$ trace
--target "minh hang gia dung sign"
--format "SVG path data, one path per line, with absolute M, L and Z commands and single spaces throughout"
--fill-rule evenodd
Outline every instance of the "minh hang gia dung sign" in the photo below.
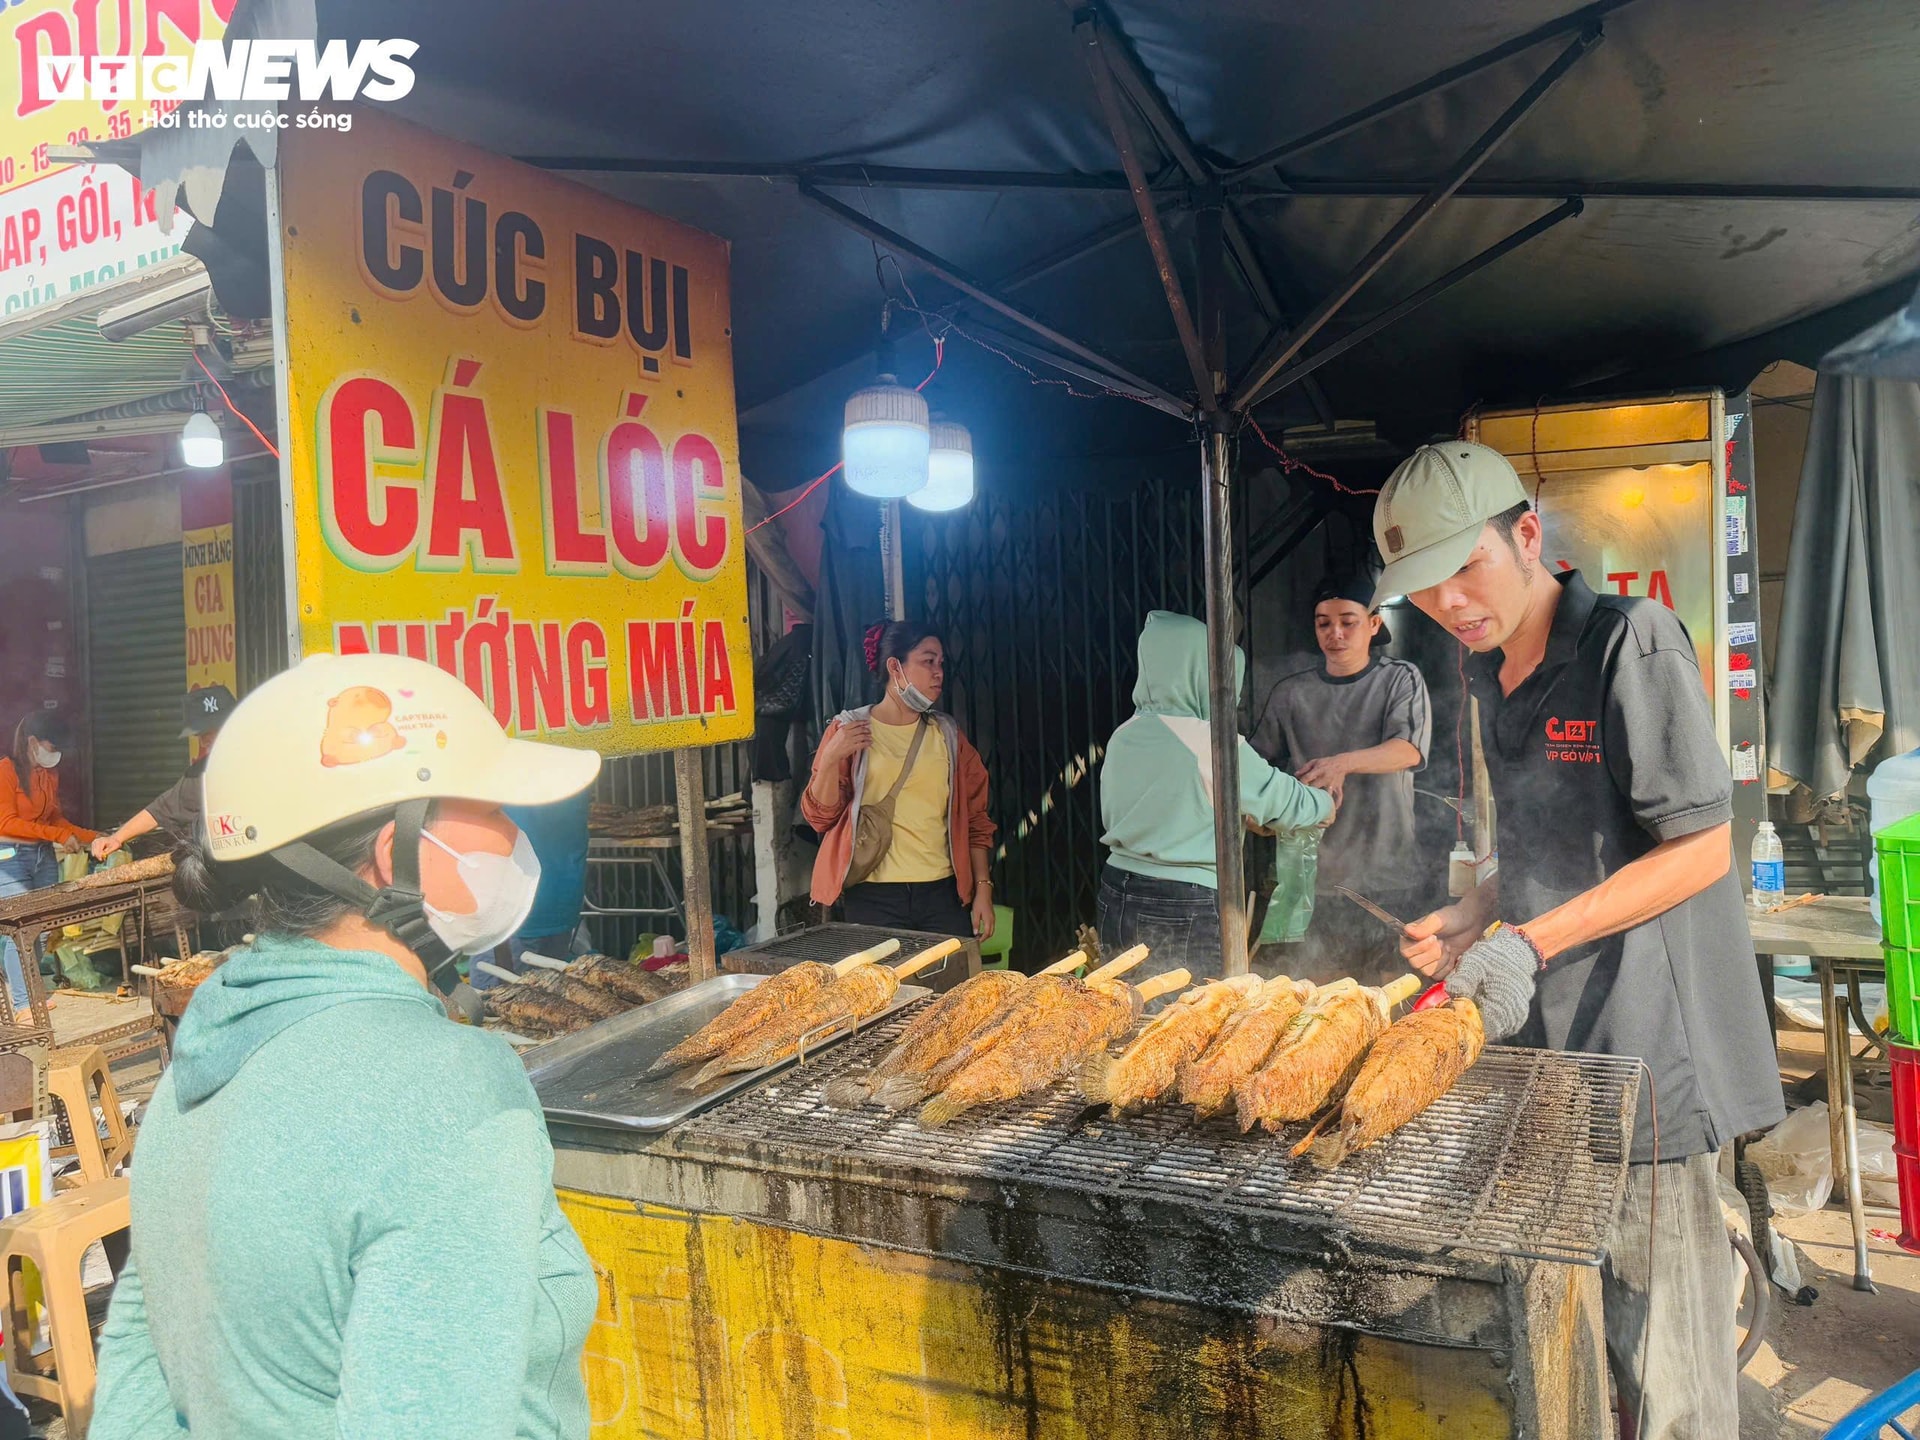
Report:
M 186 684 L 189 691 L 221 684 L 237 694 L 238 688 L 233 595 L 233 526 L 228 523 L 182 531 L 182 571 L 187 639 Z
M 514 733 L 618 754 L 733 741 L 752 733 L 751 661 L 725 242 L 518 164 L 362 109 L 347 134 L 291 131 L 280 142 L 297 602 L 304 651 L 407 653 L 458 675 Z

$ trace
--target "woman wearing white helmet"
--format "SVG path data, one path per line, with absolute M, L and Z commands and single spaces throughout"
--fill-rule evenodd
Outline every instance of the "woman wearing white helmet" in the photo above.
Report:
M 476 696 L 432 665 L 404 658 L 315 656 L 263 685 L 234 711 L 204 775 L 205 850 L 177 857 L 176 891 L 201 913 L 246 913 L 258 938 L 204 981 L 180 1024 L 173 1060 L 146 1114 L 132 1180 L 132 1246 L 103 1336 L 94 1440 L 128 1437 L 584 1437 L 589 1422 L 579 1357 L 597 1300 L 590 1264 L 555 1200 L 544 1118 L 518 1059 L 499 1037 L 450 1022 L 430 986 L 458 953 L 484 953 L 519 929 L 533 898 L 539 864 L 500 806 L 556 802 L 592 783 L 597 754 L 508 739 Z

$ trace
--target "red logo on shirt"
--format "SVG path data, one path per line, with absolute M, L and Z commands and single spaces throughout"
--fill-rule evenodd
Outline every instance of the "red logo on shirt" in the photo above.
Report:
M 1601 750 L 1595 739 L 1598 722 L 1594 720 L 1565 720 L 1553 716 L 1545 723 L 1546 759 L 1566 763 L 1601 763 Z

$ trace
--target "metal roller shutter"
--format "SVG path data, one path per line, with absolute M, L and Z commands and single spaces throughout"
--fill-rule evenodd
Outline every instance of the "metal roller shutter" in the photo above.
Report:
M 185 624 L 180 547 L 171 544 L 93 557 L 87 567 L 88 684 L 92 725 L 92 788 L 94 820 L 102 829 L 130 817 L 176 780 L 188 761 L 187 743 L 180 737 L 185 670 Z
M 237 476 L 233 492 L 233 518 L 235 542 L 236 639 L 239 694 L 244 697 L 261 682 L 284 669 L 288 664 L 280 503 L 276 469 L 261 478 L 247 477 L 243 484 Z

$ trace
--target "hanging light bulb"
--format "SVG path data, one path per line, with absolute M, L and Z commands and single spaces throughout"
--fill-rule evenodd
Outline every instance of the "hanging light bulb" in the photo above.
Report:
M 852 394 L 845 407 L 843 438 L 843 463 L 847 485 L 857 494 L 887 501 L 912 496 L 928 484 L 931 435 L 927 402 L 921 394 L 898 384 L 891 374 L 882 373 L 874 384 Z
M 937 421 L 932 424 L 928 482 L 925 488 L 907 497 L 908 503 L 923 511 L 940 512 L 956 510 L 970 503 L 975 493 L 973 457 L 970 434 L 964 426 L 951 422 Z
M 182 460 L 187 467 L 210 469 L 220 467 L 224 462 L 224 442 L 221 429 L 197 403 L 195 409 L 180 433 Z

